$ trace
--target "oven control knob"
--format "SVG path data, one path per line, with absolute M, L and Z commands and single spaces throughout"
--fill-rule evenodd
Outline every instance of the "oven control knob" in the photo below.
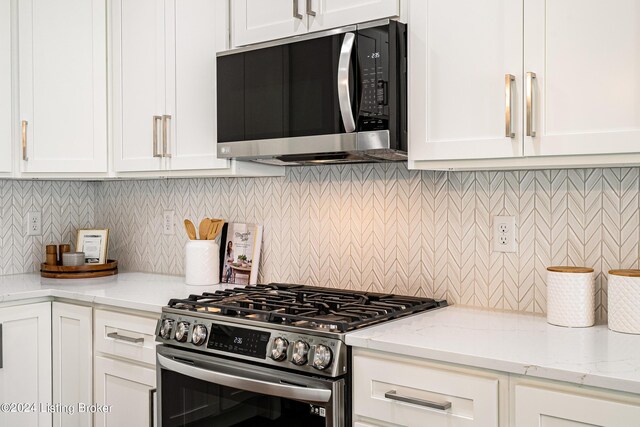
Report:
M 323 370 L 330 366 L 332 361 L 332 352 L 330 348 L 324 345 L 321 344 L 314 346 L 314 355 L 312 363 L 313 367 L 319 370 Z
M 175 340 L 179 342 L 186 342 L 189 328 L 189 324 L 190 323 L 181 321 L 182 322 L 178 322 L 176 329 L 175 336 Z
M 276 361 L 281 361 L 285 359 L 287 354 L 287 350 L 290 343 L 283 337 L 278 337 L 273 340 L 271 351 L 271 358 Z
M 174 321 L 170 319 L 164 319 L 162 322 L 160 330 L 160 334 L 161 338 L 165 339 L 169 339 L 170 337 L 173 326 Z
M 191 338 L 192 343 L 198 346 L 202 345 L 206 341 L 207 335 L 207 327 L 201 324 L 198 324 L 194 326 L 192 334 L 192 340 Z
M 303 365 L 307 363 L 307 356 L 309 349 L 309 345 L 305 341 L 299 340 L 294 343 L 292 361 L 296 365 Z

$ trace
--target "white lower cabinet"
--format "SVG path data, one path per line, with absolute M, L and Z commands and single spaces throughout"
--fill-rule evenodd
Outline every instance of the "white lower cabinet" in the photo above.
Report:
M 98 356 L 95 359 L 95 395 L 97 403 L 109 405 L 110 411 L 106 413 L 95 414 L 95 423 L 96 427 L 114 427 L 131 426 L 144 427 L 153 425 L 150 420 L 151 402 L 151 390 L 155 388 L 156 377 L 155 368 L 142 366 L 125 361 Z
M 90 426 L 93 421 L 92 413 L 80 409 L 81 404 L 89 405 L 93 403 L 92 381 L 93 377 L 92 360 L 92 307 L 56 302 L 52 302 L 52 335 L 53 339 L 52 350 L 53 382 L 53 403 L 65 406 L 71 405 L 77 410 L 73 413 L 60 411 L 53 414 L 53 425 L 65 427 L 81 427 Z
M 155 405 L 153 392 L 156 384 L 155 361 L 155 331 L 157 317 L 139 315 L 131 313 L 124 313 L 100 309 L 94 309 L 94 347 L 95 351 L 94 364 L 94 395 L 96 403 L 111 406 L 108 412 L 95 414 L 95 427 L 139 426 L 143 427 L 155 425 L 153 418 Z
M 355 348 L 353 358 L 353 401 L 354 421 L 368 427 L 377 421 L 405 426 L 456 427 L 468 426 L 489 427 L 499 425 L 499 399 L 500 377 L 488 377 L 484 375 L 474 375 L 437 368 L 415 359 L 405 357 L 398 358 L 380 353 L 363 352 Z
M 515 399 L 514 422 L 517 427 L 586 427 L 600 426 L 605 427 L 627 427 L 640 425 L 640 401 L 635 403 L 626 403 L 614 400 L 614 396 L 593 397 L 576 393 L 558 391 L 523 385 L 515 385 Z
M 51 412 L 41 410 L 41 405 L 45 406 L 51 403 L 52 387 L 51 362 L 51 302 L 40 303 L 0 308 L 0 403 L 14 405 L 15 412 L 0 411 L 0 426 L 45 427 L 53 425 Z M 18 408 L 18 405 L 26 405 L 30 406 Z

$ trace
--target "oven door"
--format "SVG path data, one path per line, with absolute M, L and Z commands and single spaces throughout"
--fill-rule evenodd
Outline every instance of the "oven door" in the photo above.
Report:
M 159 345 L 157 350 L 158 418 L 160 427 L 192 426 L 196 427 L 259 426 L 263 427 L 303 425 L 307 427 L 326 426 L 345 427 L 344 380 L 324 379 L 295 374 L 259 366 Z

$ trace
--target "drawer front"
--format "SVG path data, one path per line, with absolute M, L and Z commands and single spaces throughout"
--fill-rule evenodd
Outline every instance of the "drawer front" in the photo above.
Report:
M 94 323 L 94 343 L 96 352 L 119 357 L 139 362 L 155 365 L 155 331 L 157 319 L 104 310 L 96 309 Z
M 441 370 L 410 361 L 398 361 L 366 355 L 355 354 L 353 358 L 353 390 L 354 414 L 365 417 L 407 426 L 431 426 L 464 427 L 477 426 L 485 427 L 498 426 L 499 422 L 498 398 L 499 394 L 499 380 Z

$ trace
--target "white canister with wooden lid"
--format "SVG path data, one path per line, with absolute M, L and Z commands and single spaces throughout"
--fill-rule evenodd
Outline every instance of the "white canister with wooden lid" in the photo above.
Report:
M 589 327 L 595 324 L 595 287 L 592 268 L 584 267 L 560 266 L 547 267 L 547 322 L 554 325 L 569 327 Z
M 636 334 L 640 334 L 640 270 L 609 270 L 608 291 L 608 319 L 609 329 L 618 332 Z

